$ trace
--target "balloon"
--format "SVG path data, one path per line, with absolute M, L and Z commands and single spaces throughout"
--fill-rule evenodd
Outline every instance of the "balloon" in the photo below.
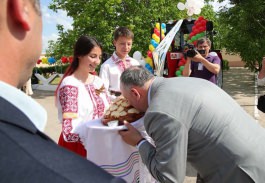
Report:
M 155 48 L 159 45 L 157 43 L 153 43 L 154 48 Z
M 204 27 L 202 26 L 201 25 L 198 29 L 199 32 L 203 32 L 204 31 Z
M 55 58 L 51 57 L 49 58 L 48 59 L 48 63 L 50 64 L 54 64 L 56 62 Z
M 166 29 L 166 24 L 164 23 L 162 23 L 161 26 L 163 30 Z
M 188 16 L 192 16 L 194 13 L 194 9 L 192 8 L 188 8 L 187 13 Z
M 153 60 L 149 57 L 148 56 L 145 60 L 147 64 L 148 63 L 153 69 Z
M 165 28 L 161 30 L 163 31 L 162 32 L 166 33 L 167 31 L 167 29 Z
M 47 57 L 44 57 L 41 59 L 43 64 L 48 64 L 48 60 Z
M 202 26 L 206 26 L 207 20 L 204 19 L 202 20 L 201 21 Z
M 201 8 L 195 8 L 194 10 L 194 14 L 197 15 L 199 15 L 201 12 Z
M 155 26 L 159 31 L 160 29 L 160 23 L 156 23 Z
M 175 72 L 176 76 L 181 76 L 181 72 L 182 71 L 178 70 Z
M 39 64 L 43 61 L 41 59 L 38 59 L 37 64 Z
M 145 58 L 146 63 L 150 64 L 151 66 L 152 60 L 150 57 L 146 57 L 148 58 Z
M 157 42 L 153 39 L 151 39 L 150 43 L 153 45 L 153 44 Z
M 156 43 L 160 43 L 160 37 L 155 37 L 155 39 Z
M 204 20 L 204 17 L 203 16 L 199 16 L 198 19 L 198 21 Z
M 180 60 L 178 64 L 178 66 L 182 66 L 185 65 L 186 61 L 184 60 Z
M 199 33 L 199 29 L 197 28 L 195 28 L 193 32 L 195 33 L 193 34 L 195 34 Z
M 202 26 L 202 22 L 201 21 L 197 21 L 199 22 L 194 26 L 198 27 Z
M 183 10 L 186 8 L 185 4 L 184 4 L 180 2 L 177 4 L 177 8 L 182 11 Z
M 185 66 L 180 66 L 179 69 L 181 71 L 183 71 L 184 67 Z
M 73 61 L 73 57 L 71 56 L 68 58 L 70 63 L 74 62 Z
M 154 30 L 154 33 L 158 36 L 160 36 L 160 32 L 156 27 Z
M 149 49 L 147 52 L 147 56 L 151 58 L 152 58 L 152 53 Z
M 152 73 L 153 73 L 153 68 L 147 63 L 146 62 L 145 67 L 146 69 Z
M 156 34 L 152 34 L 152 38 L 158 43 L 160 42 L 160 36 L 159 38 Z
M 155 49 L 153 45 L 151 43 L 149 46 L 149 50 L 151 50 L 153 52 Z
M 61 58 L 61 62 L 63 63 L 67 63 L 68 62 L 68 58 L 64 56 L 62 57 Z
M 151 43 L 154 47 L 155 49 L 158 45 L 158 43 L 156 41 L 152 39 L 151 42 Z
M 139 61 L 140 60 L 142 59 L 142 55 L 140 51 L 135 51 L 133 54 L 133 58 Z

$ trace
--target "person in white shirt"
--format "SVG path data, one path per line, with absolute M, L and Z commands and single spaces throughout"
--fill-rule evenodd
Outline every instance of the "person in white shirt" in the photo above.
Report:
M 258 74 L 257 78 L 257 82 L 258 86 L 265 86 L 265 57 L 263 57 L 262 61 L 262 65 L 261 69 Z
M 112 56 L 101 65 L 99 77 L 103 79 L 105 88 L 108 90 L 111 96 L 111 99 L 114 99 L 121 94 L 120 91 L 120 77 L 123 71 L 127 68 L 131 66 L 140 65 L 140 63 L 136 60 L 132 58 L 128 55 L 130 52 L 132 47 L 134 36 L 133 32 L 129 29 L 126 27 L 120 27 L 115 30 L 114 35 L 114 39 L 113 43 L 115 47 L 115 51 Z

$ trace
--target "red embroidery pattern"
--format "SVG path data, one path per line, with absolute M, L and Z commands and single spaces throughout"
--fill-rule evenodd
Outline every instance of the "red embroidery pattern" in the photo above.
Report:
M 70 118 L 66 119 L 63 119 L 63 127 L 62 125 L 63 134 L 68 142 L 75 142 L 79 141 L 79 135 L 74 133 L 71 133 L 72 127 L 72 119 Z
M 93 103 L 93 118 L 91 119 L 95 119 L 97 115 L 98 118 L 99 117 L 103 116 L 105 107 L 103 99 L 98 95 L 96 94 L 94 86 L 91 83 L 90 85 L 86 85 L 86 88 L 90 95 L 91 99 Z
M 67 86 L 69 85 L 62 87 L 59 92 L 59 99 L 62 107 L 62 111 L 63 113 L 68 112 L 72 112 L 77 113 L 78 111 L 78 88 L 74 86 Z
M 115 59 L 114 55 L 112 55 L 112 59 L 114 63 L 118 64 L 119 69 L 123 72 L 125 69 L 130 67 L 131 65 L 129 56 L 128 58 L 127 56 L 125 62 L 124 62 L 120 59 L 117 57 Z

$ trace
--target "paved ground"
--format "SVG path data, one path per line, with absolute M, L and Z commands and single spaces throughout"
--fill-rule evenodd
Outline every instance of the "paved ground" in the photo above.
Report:
M 255 82 L 255 74 L 251 72 L 244 68 L 237 68 L 233 67 L 228 71 L 224 71 L 223 84 L 223 89 L 235 99 L 249 114 L 255 118 L 258 123 L 265 127 L 265 114 L 259 111 L 256 107 L 257 100 L 258 96 L 265 93 L 265 88 L 261 87 L 256 87 Z M 53 92 L 34 90 L 33 98 L 38 102 L 47 110 L 48 114 L 48 120 L 47 125 L 45 131 L 54 141 L 57 141 L 61 130 L 61 127 L 57 119 L 57 110 L 55 107 L 54 96 Z M 195 178 L 196 172 L 189 167 L 188 167 L 186 180 L 185 178 L 185 183 L 195 183 Z

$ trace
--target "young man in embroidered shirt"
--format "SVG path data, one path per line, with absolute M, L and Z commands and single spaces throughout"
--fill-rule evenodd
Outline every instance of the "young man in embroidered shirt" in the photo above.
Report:
M 112 56 L 101 65 L 100 72 L 99 76 L 103 79 L 105 87 L 109 92 L 111 96 L 111 99 L 114 99 L 121 94 L 120 91 L 120 77 L 123 71 L 131 66 L 140 65 L 139 62 L 128 55 L 130 52 L 132 47 L 134 36 L 133 32 L 129 29 L 126 27 L 120 27 L 115 30 L 114 35 L 114 39 L 113 43 L 115 47 L 115 51 Z

